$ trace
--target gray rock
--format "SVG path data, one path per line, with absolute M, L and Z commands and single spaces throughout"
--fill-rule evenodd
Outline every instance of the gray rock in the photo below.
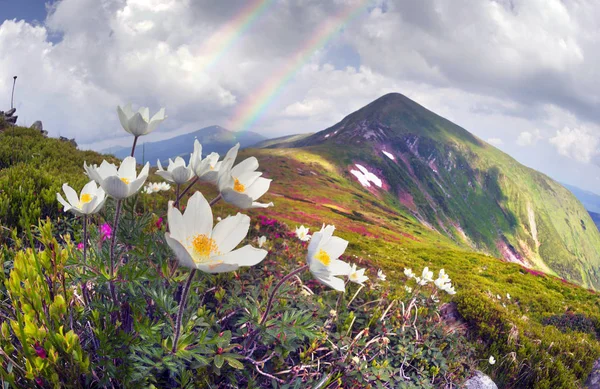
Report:
M 498 389 L 497 385 L 492 381 L 490 377 L 484 374 L 480 371 L 475 371 L 475 375 L 469 379 L 463 384 L 466 389 Z
M 6 117 L 7 116 L 9 117 L 11 116 L 16 112 L 16 108 L 13 108 L 9 110 L 4 113 Z
M 38 120 L 39 121 L 35 121 L 30 127 L 32 129 L 39 130 L 37 131 L 43 132 L 43 126 L 42 122 Z
M 591 372 L 585 384 L 587 389 L 600 389 L 600 360 L 597 360 L 594 364 Z

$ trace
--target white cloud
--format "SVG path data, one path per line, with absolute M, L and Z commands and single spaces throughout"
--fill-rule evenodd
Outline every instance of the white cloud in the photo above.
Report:
M 588 129 L 584 128 L 573 128 L 565 127 L 561 130 L 558 130 L 555 136 L 548 141 L 556 147 L 559 154 L 576 160 L 583 163 L 587 163 L 591 161 L 593 157 L 598 154 L 598 147 L 600 143 L 600 139 Z
M 524 131 L 520 133 L 516 141 L 517 145 L 522 146 L 522 147 L 529 146 L 534 144 L 539 140 L 543 139 L 543 138 L 539 129 L 535 129 L 534 131 Z
M 504 143 L 502 139 L 498 138 L 489 138 L 488 137 L 487 142 L 495 146 L 502 146 Z
M 517 157 L 552 174 L 578 163 L 568 158 L 590 160 L 590 144 L 600 135 L 600 79 L 596 75 L 600 62 L 598 26 L 600 4 L 592 1 L 558 0 L 481 0 L 432 1 L 381 0 L 344 26 L 343 30 L 311 55 L 300 52 L 333 16 L 355 1 L 288 0 L 274 2 L 246 28 L 237 31 L 232 23 L 251 2 L 243 0 L 60 0 L 53 3 L 51 13 L 43 25 L 0 20 L 0 109 L 8 108 L 12 75 L 19 75 L 15 98 L 21 124 L 30 124 L 40 118 L 51 135 L 73 137 L 85 147 L 101 149 L 112 144 L 130 142 L 118 123 L 114 107 L 130 101 L 154 110 L 165 105 L 169 118 L 146 141 L 158 140 L 213 124 L 226 126 L 241 108 L 256 104 L 257 121 L 251 129 L 272 136 L 323 130 L 387 92 L 399 92 Z M 270 88 L 277 93 L 269 96 L 262 93 Z M 347 51 L 353 55 L 351 60 L 342 57 Z M 576 140 L 583 135 L 588 145 Z M 536 143 L 536 148 L 517 147 Z M 57 43 L 47 37 L 62 37 Z

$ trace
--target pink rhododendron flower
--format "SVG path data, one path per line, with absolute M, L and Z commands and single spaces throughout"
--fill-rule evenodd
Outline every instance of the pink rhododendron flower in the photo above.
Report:
M 112 237 L 112 229 L 109 224 L 105 223 L 103 224 L 102 224 L 100 228 L 101 236 L 102 241 L 113 238 Z
M 83 250 L 84 247 L 83 242 L 81 242 L 77 245 L 77 249 L 82 250 Z

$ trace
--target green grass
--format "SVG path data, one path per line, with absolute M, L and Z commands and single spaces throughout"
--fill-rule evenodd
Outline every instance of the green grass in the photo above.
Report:
M 274 178 L 271 189 L 262 201 L 273 201 L 276 207 L 249 211 L 250 216 L 265 215 L 284 221 L 291 227 L 303 224 L 315 231 L 323 224 L 335 224 L 338 235 L 350 241 L 347 254 L 363 258 L 373 266 L 383 268 L 398 289 L 404 284 L 403 267 L 410 267 L 417 272 L 427 265 L 436 272 L 443 267 L 451 277 L 458 293 L 454 300 L 466 320 L 467 333 L 483 359 L 493 354 L 499 362 L 494 367 L 482 362 L 480 367 L 504 387 L 568 388 L 581 385 L 594 360 L 600 357 L 600 344 L 590 333 L 562 332 L 553 326 L 543 326 L 544 319 L 569 312 L 583 315 L 595 323 L 600 322 L 598 294 L 555 276 L 528 271 L 524 267 L 477 252 L 455 233 L 443 234 L 426 227 L 404 207 L 393 192 L 378 190 L 371 193 L 361 187 L 347 172 L 347 167 L 358 161 L 377 166 L 394 163 L 375 155 L 369 147 L 358 147 L 351 150 L 321 146 L 297 149 L 255 149 L 243 151 L 239 159 L 255 154 L 266 177 Z M 0 162 L 4 164 L 0 172 L 0 197 L 12 204 L 15 199 L 29 205 L 27 209 L 39 209 L 39 215 L 55 217 L 61 214 L 54 196 L 64 181 L 79 189 L 87 181 L 82 172 L 83 161 L 99 163 L 104 156 L 91 152 L 81 152 L 57 140 L 44 138 L 26 129 L 17 129 L 14 135 L 0 134 Z M 539 240 L 552 238 L 566 230 L 554 226 L 554 218 L 566 212 L 575 213 L 568 220 L 572 229 L 579 215 L 579 203 L 563 202 L 567 210 L 552 209 L 564 194 L 554 182 L 519 165 L 514 165 L 511 177 L 499 174 L 488 184 L 489 191 L 480 190 L 472 195 L 476 208 L 456 211 L 453 204 L 448 204 L 448 213 L 471 211 L 473 219 L 480 211 L 483 218 L 492 217 L 495 211 L 485 209 L 486 200 L 497 199 L 507 212 L 514 213 L 517 223 L 508 239 L 528 238 L 519 228 L 526 213 L 528 190 L 548 185 L 549 189 L 531 192 L 539 202 L 550 202 L 537 213 Z M 166 195 L 141 196 L 141 206 L 165 216 Z M 3 226 L 11 228 L 30 222 L 31 214 L 10 213 L 14 218 L 12 226 L 6 223 L 7 207 L 1 209 Z M 20 190 L 26 195 L 17 197 L 15 181 L 24 179 L 18 171 L 38 174 L 47 180 L 34 179 Z M 225 216 L 238 211 L 220 202 L 215 208 L 215 216 Z M 483 249 L 487 232 L 485 223 L 475 224 L 474 230 L 481 229 L 478 249 Z M 482 174 L 473 169 L 456 177 L 458 188 L 464 186 L 469 174 Z M 217 194 L 213 188 L 198 185 L 195 189 L 202 190 L 208 199 Z M 495 156 L 501 171 L 512 163 L 509 158 Z M 45 193 L 46 200 L 37 204 L 34 190 Z M 414 195 L 416 204 L 427 202 L 427 198 Z M 583 244 L 574 234 L 572 244 Z M 481 161 L 478 170 L 485 171 L 486 167 Z M 499 152 L 490 149 L 486 151 L 493 155 Z M 430 196 L 437 195 L 432 186 Z M 560 247 L 547 249 L 560 252 Z M 29 153 L 33 146 L 37 153 Z

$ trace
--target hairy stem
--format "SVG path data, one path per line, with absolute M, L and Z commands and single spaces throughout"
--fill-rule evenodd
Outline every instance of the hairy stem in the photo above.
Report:
M 175 208 L 178 208 L 180 199 L 180 184 L 177 184 L 176 187 L 176 199 L 174 204 Z
M 184 191 L 177 195 L 176 201 L 175 204 L 179 204 L 179 202 L 184 195 L 191 189 L 196 182 L 198 182 L 198 177 L 196 177 Z
M 134 136 L 134 139 L 132 148 L 131 153 L 131 157 L 135 156 L 134 155 L 135 150 L 138 138 L 138 136 Z
M 260 323 L 261 327 L 266 321 L 269 313 L 272 307 L 273 301 L 276 293 L 281 286 L 288 280 L 298 274 L 308 269 L 308 265 L 305 265 L 293 271 L 284 277 L 277 283 L 270 296 L 267 305 L 267 307 L 261 319 Z
M 214 198 L 209 204 L 211 207 L 215 204 L 222 198 L 221 194 L 220 194 Z
M 177 350 L 177 346 L 181 332 L 182 320 L 189 292 L 193 278 L 197 270 L 196 269 L 192 269 L 187 280 L 183 290 L 181 298 L 180 303 L 175 325 L 175 332 L 172 351 L 174 354 Z
M 84 266 L 87 266 L 87 232 L 88 216 L 84 214 L 83 219 L 83 262 Z M 89 301 L 87 294 L 87 285 L 86 281 L 82 281 L 81 287 L 82 289 L 82 293 L 85 305 L 88 305 Z
M 110 278 L 109 283 L 111 296 L 115 305 L 118 306 L 118 301 L 115 289 L 114 280 L 114 274 L 115 252 L 116 242 L 119 220 L 120 215 L 122 206 L 122 200 L 118 200 L 116 205 L 114 222 L 113 223 L 113 233 L 111 241 L 110 252 L 110 266 L 109 270 Z

